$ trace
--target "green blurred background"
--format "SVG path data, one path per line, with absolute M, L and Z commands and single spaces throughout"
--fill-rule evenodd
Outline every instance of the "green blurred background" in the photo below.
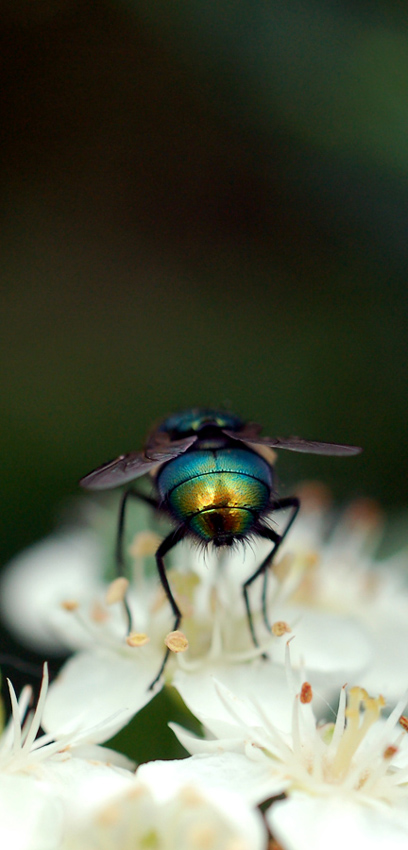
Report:
M 408 13 L 398 2 L 261 0 L 145 0 L 124 3 L 95 0 L 3 0 L 0 4 L 1 120 L 2 152 L 1 419 L 2 507 L 0 513 L 0 562 L 52 529 L 61 502 L 77 492 L 77 478 L 105 460 L 140 446 L 150 423 L 168 412 L 194 405 L 222 405 L 264 424 L 266 433 L 363 444 L 365 454 L 353 460 L 286 455 L 279 458 L 279 473 L 285 493 L 299 479 L 318 476 L 330 484 L 339 499 L 370 494 L 396 510 L 407 502 L 407 456 L 405 437 L 407 415 L 408 227 Z

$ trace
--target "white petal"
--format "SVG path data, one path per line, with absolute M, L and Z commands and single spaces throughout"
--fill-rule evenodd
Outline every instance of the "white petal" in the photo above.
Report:
M 64 825 L 79 821 L 114 795 L 128 788 L 134 781 L 133 773 L 105 764 L 72 757 L 67 752 L 60 755 L 41 763 L 40 767 L 34 772 L 21 775 L 4 773 L 0 775 L 0 847 L 16 850 L 53 850 L 60 847 Z
M 0 847 L 5 848 L 13 848 L 13 850 L 52 850 L 60 846 L 63 822 L 63 807 L 52 787 L 29 776 L 23 776 L 2 774 L 0 778 Z
M 70 749 L 73 757 L 90 761 L 98 761 L 102 764 L 106 764 L 110 766 L 118 767 L 126 771 L 135 772 L 136 763 L 123 754 L 108 747 L 91 744 L 87 744 L 82 746 L 75 746 Z
M 270 797 L 281 793 L 286 787 L 287 783 L 282 776 L 274 776 L 265 758 L 262 762 L 252 761 L 245 756 L 237 753 L 220 752 L 213 755 L 194 755 L 189 758 L 172 761 L 156 761 L 141 765 L 136 772 L 136 778 L 152 787 L 157 798 L 162 801 L 168 800 L 175 791 L 187 784 L 192 784 L 207 791 L 217 789 L 229 790 L 239 794 L 249 803 L 257 805 Z
M 186 751 L 192 755 L 201 754 L 205 755 L 225 752 L 233 752 L 242 754 L 245 749 L 245 737 L 241 730 L 237 730 L 237 727 L 230 724 L 230 726 L 224 730 L 224 737 L 214 738 L 203 738 L 195 735 L 182 727 L 176 723 L 168 723 L 170 727 Z
M 46 768 L 47 774 L 51 779 L 63 805 L 66 820 L 79 819 L 110 798 L 115 794 L 127 789 L 134 780 L 134 774 L 129 771 L 98 762 L 73 757 L 65 760 L 48 762 Z
M 94 652 L 86 651 L 78 654 L 68 661 L 57 678 L 50 687 L 44 713 L 43 728 L 56 735 L 77 732 L 79 739 L 81 730 L 89 730 L 86 736 L 86 742 L 100 743 L 108 739 L 125 725 L 132 716 L 152 699 L 161 688 L 159 683 L 154 690 L 148 690 L 157 668 L 139 662 L 137 657 L 127 653 L 123 655 L 112 651 L 99 649 Z M 134 649 L 134 654 L 144 649 Z
M 205 796 L 209 804 L 218 809 L 229 823 L 231 829 L 236 835 L 235 841 L 227 840 L 226 848 L 233 846 L 237 840 L 240 850 L 266 850 L 268 843 L 266 828 L 259 810 L 250 808 L 245 804 L 245 800 L 241 795 L 235 794 L 232 788 L 206 789 Z
M 267 814 L 267 819 L 275 839 L 287 850 L 326 850 L 330 847 L 342 848 L 346 847 L 364 850 L 406 850 L 408 843 L 408 813 L 396 811 L 385 805 L 374 808 L 339 799 L 312 799 L 299 794 L 284 801 L 273 804 Z
M 10 630 L 24 643 L 39 653 L 59 653 L 65 649 L 83 645 L 83 633 L 61 608 L 61 603 L 68 599 L 78 599 L 95 592 L 101 584 L 101 570 L 102 554 L 94 535 L 87 531 L 76 531 L 75 533 L 54 535 L 30 548 L 11 561 L 5 570 L 1 582 L 0 607 L 1 614 Z M 68 634 L 64 640 L 64 631 Z
M 155 776 L 150 786 L 135 780 L 124 793 L 113 796 L 90 817 L 82 819 L 82 823 L 73 825 L 68 829 L 63 846 L 65 850 L 88 850 L 92 847 L 107 850 L 117 850 L 123 848 L 159 847 L 163 850 L 188 850 L 213 847 L 219 850 L 266 850 L 267 834 L 263 820 L 259 812 L 250 808 L 242 797 L 226 790 L 219 789 L 215 792 L 200 787 L 193 783 L 173 788 L 164 800 L 156 794 Z
M 215 737 L 235 737 L 240 726 L 228 710 L 222 698 L 219 685 L 228 689 L 228 700 L 234 710 L 238 711 L 241 718 L 249 725 L 259 725 L 259 716 L 251 703 L 252 699 L 265 710 L 269 719 L 281 730 L 291 731 L 292 697 L 288 688 L 284 667 L 266 660 L 261 659 L 255 663 L 243 665 L 216 667 L 213 675 L 206 671 L 195 674 L 190 674 L 180 670 L 176 672 L 173 682 L 189 709 Z
M 408 642 L 408 632 L 407 623 L 393 622 L 390 620 L 386 623 L 380 621 L 378 631 L 373 634 L 372 639 L 375 661 L 359 679 L 359 683 L 371 693 L 379 693 L 383 694 L 388 703 L 394 703 L 399 699 L 402 693 L 408 686 L 408 658 L 406 650 Z
M 319 674 L 323 673 L 326 681 L 333 686 L 340 686 L 359 671 L 364 670 L 372 660 L 373 654 L 371 643 L 363 626 L 348 618 L 338 615 L 316 610 L 296 609 L 291 607 L 282 609 L 280 619 L 289 622 L 295 639 L 291 643 L 291 663 L 294 668 L 306 663 L 309 677 L 312 684 L 319 683 Z M 274 660 L 284 664 L 285 644 L 279 641 L 274 644 Z

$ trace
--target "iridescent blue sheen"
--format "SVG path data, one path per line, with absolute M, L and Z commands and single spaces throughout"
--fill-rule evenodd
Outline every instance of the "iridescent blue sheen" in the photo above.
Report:
M 233 430 L 239 430 L 243 425 L 243 421 L 237 416 L 233 414 L 209 408 L 197 408 L 184 411 L 170 416 L 161 423 L 158 430 L 183 435 L 190 432 L 196 432 L 203 427 L 207 425 L 212 425 L 219 428 L 225 428 Z
M 174 459 L 160 470 L 157 479 L 157 485 L 162 502 L 178 522 L 189 523 L 189 528 L 203 539 L 210 540 L 217 536 L 216 531 L 223 535 L 244 536 L 249 532 L 256 519 L 268 506 L 272 484 L 272 469 L 263 458 L 246 448 L 227 447 L 214 450 L 202 449 L 192 450 Z
M 178 456 L 172 460 L 170 464 L 166 464 L 159 473 L 157 483 L 162 498 L 178 485 L 197 476 L 213 473 L 240 473 L 259 480 L 271 488 L 272 484 L 272 474 L 270 465 L 259 455 L 245 448 L 238 448 L 234 446 L 210 451 L 206 449 L 197 449 Z

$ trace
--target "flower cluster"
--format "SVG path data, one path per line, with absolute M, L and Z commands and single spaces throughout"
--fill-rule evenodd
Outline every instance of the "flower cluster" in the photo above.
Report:
M 408 720 L 404 714 L 408 700 L 408 659 L 404 650 L 408 637 L 407 552 L 375 561 L 383 521 L 379 509 L 369 501 L 356 502 L 341 517 L 332 514 L 322 487 L 303 488 L 302 510 L 269 573 L 266 592 L 270 630 L 262 617 L 262 587 L 251 586 L 251 611 L 259 645 L 254 647 L 241 586 L 265 555 L 267 541 L 225 553 L 201 552 L 182 542 L 171 555 L 168 574 L 174 596 L 183 615 L 179 630 L 173 631 L 172 612 L 152 566 L 160 538 L 147 524 L 144 509 L 134 515 L 134 533 L 128 543 L 129 579 L 113 579 L 108 542 L 113 509 L 95 506 L 89 528 L 60 533 L 19 556 L 4 573 L 1 598 L 2 616 L 19 638 L 45 655 L 66 651 L 71 655 L 50 687 L 46 668 L 37 705 L 33 709 L 31 688 L 24 689 L 18 700 L 10 683 L 11 717 L 0 738 L 0 834 L 4 845 L 30 850 L 108 850 L 116 848 L 180 850 L 266 850 L 272 838 L 284 850 L 318 849 L 352 840 L 364 848 L 408 846 Z M 193 734 L 177 724 L 171 727 L 188 754 L 179 760 L 153 761 L 137 766 L 104 744 L 164 688 L 175 692 L 201 725 L 201 734 Z M 170 657 L 158 680 L 165 651 Z M 133 628 L 126 628 L 129 611 Z

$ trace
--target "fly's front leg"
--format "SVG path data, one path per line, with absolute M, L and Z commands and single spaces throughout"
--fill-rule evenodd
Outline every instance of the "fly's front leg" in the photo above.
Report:
M 171 607 L 174 617 L 174 624 L 173 629 L 177 631 L 182 615 L 175 600 L 168 581 L 163 558 L 185 535 L 185 530 L 181 527 L 171 532 L 160 544 L 156 552 L 156 563 L 161 583 Z M 158 503 L 154 498 L 146 496 L 133 490 L 127 490 L 123 495 L 120 503 L 118 527 L 116 550 L 117 577 L 125 576 L 125 558 L 123 548 L 126 506 L 129 498 L 134 497 L 146 502 L 156 509 L 158 508 Z M 161 676 L 165 668 L 170 652 L 167 647 L 158 673 L 149 686 L 149 690 L 152 689 Z M 124 603 L 128 624 L 128 634 L 132 629 L 131 612 L 125 595 Z
M 242 590 L 247 614 L 248 623 L 254 645 L 258 648 L 259 644 L 255 631 L 250 603 L 248 590 L 250 586 L 260 575 L 264 573 L 281 539 L 280 535 L 279 535 L 271 529 L 264 529 L 269 532 L 268 539 L 272 540 L 275 544 L 273 549 L 250 577 L 246 580 L 242 586 Z M 258 534 L 264 538 L 266 535 L 259 530 Z
M 182 540 L 185 535 L 185 531 L 183 527 L 179 527 L 169 534 L 161 543 L 156 553 L 156 562 L 160 580 L 172 610 L 175 619 L 174 620 L 173 631 L 177 630 L 180 624 L 182 616 L 181 612 L 175 600 L 167 578 L 164 562 L 164 557 L 178 542 Z M 150 685 L 149 690 L 153 688 L 162 675 L 170 653 L 170 649 L 166 648 L 161 666 L 156 676 Z
M 124 492 L 120 501 L 117 536 L 116 543 L 116 573 L 117 577 L 125 577 L 125 557 L 123 549 L 125 522 L 125 516 L 128 499 L 132 497 L 146 502 L 157 510 L 158 502 L 153 498 L 139 493 L 133 489 L 129 489 Z M 127 622 L 127 632 L 130 633 L 132 629 L 132 622 L 131 613 L 127 599 L 126 594 L 123 601 Z
M 279 547 L 281 545 L 295 520 L 300 508 L 300 500 L 296 497 L 288 497 L 280 500 L 273 505 L 272 510 L 275 511 L 288 509 L 292 508 L 292 514 L 290 517 L 277 545 L 275 545 L 270 555 L 270 559 L 265 568 L 264 575 L 262 593 L 262 612 L 265 625 L 268 631 L 272 630 L 269 620 L 266 606 L 267 600 L 267 587 L 269 571 L 268 567 L 270 567 L 273 559 L 274 558 Z
M 252 613 L 250 606 L 248 588 L 260 575 L 264 576 L 262 595 L 262 613 L 264 622 L 267 629 L 270 633 L 271 629 L 268 617 L 266 605 L 267 599 L 267 587 L 268 567 L 270 566 L 275 555 L 286 536 L 295 519 L 300 507 L 299 499 L 295 497 L 289 497 L 280 500 L 271 506 L 271 510 L 276 511 L 292 508 L 292 514 L 287 523 L 282 534 L 279 534 L 273 529 L 266 526 L 260 526 L 257 531 L 258 535 L 263 538 L 269 540 L 274 544 L 272 549 L 256 570 L 245 582 L 242 589 L 245 603 L 250 631 L 255 646 L 259 646 L 254 627 Z

